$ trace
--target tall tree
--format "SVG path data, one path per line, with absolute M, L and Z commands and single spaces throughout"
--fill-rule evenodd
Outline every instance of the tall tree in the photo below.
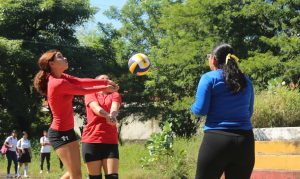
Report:
M 206 61 L 206 54 L 211 52 L 212 47 L 222 42 L 230 43 L 237 50 L 237 54 L 242 60 L 241 67 L 253 79 L 256 86 L 261 89 L 266 88 L 270 80 L 284 76 L 287 80 L 299 82 L 299 41 L 300 2 L 296 0 L 267 1 L 263 0 L 247 0 L 243 1 L 237 0 L 191 0 L 181 1 L 165 0 L 153 1 L 129 0 L 120 12 L 112 7 L 108 15 L 120 21 L 123 25 L 119 32 L 120 36 L 113 41 L 119 63 L 125 67 L 128 57 L 135 52 L 143 52 L 149 55 L 153 65 L 149 74 L 146 78 L 139 79 L 140 83 L 145 81 L 145 86 L 138 91 L 138 97 L 145 96 L 142 100 L 135 100 L 142 111 L 151 115 L 162 114 L 162 120 L 171 120 L 178 124 L 178 134 L 183 135 L 190 135 L 184 133 L 188 129 L 183 127 L 192 125 L 189 109 L 194 98 L 195 90 L 201 74 L 209 70 Z M 195 132 L 194 128 L 190 128 L 190 132 Z M 186 130 L 181 131 L 182 127 Z
M 38 70 L 37 61 L 40 55 L 47 50 L 54 48 L 61 50 L 69 59 L 71 64 L 70 73 L 80 76 L 84 73 L 86 77 L 90 75 L 85 73 L 102 68 L 96 64 L 101 63 L 99 56 L 95 55 L 94 51 L 84 47 L 79 47 L 79 43 L 75 36 L 75 28 L 85 22 L 95 13 L 95 9 L 91 7 L 88 0 L 2 0 L 0 3 L 0 36 L 4 37 L 1 41 L 1 89 L 0 93 L 1 99 L 1 105 L 0 114 L 4 115 L 12 122 L 9 127 L 25 130 L 30 130 L 47 126 L 49 124 L 42 123 L 42 118 L 44 114 L 40 113 L 42 97 L 33 90 L 32 81 Z M 6 128 L 3 130 L 11 130 L 11 128 Z M 95 63 L 97 68 L 93 68 Z

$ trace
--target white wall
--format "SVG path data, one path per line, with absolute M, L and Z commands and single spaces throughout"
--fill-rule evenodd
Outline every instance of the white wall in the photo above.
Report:
M 300 127 L 278 127 L 274 128 L 258 128 L 254 129 L 254 131 L 255 139 L 260 141 L 275 140 L 289 140 L 300 141 Z

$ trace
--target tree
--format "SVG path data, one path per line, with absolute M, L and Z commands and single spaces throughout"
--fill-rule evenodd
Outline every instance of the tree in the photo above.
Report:
M 123 25 L 119 32 L 120 36 L 113 40 L 118 62 L 125 67 L 128 57 L 134 52 L 143 52 L 149 55 L 153 65 L 148 76 L 144 78 L 145 87 L 138 91 L 139 95 L 144 100 L 136 101 L 139 106 L 144 106 L 140 110 L 152 116 L 162 114 L 162 121 L 169 120 L 174 121 L 181 129 L 186 125 L 193 126 L 193 121 L 189 109 L 193 101 L 199 79 L 203 73 L 209 70 L 207 66 L 205 56 L 216 45 L 222 42 L 230 43 L 237 51 L 237 56 L 242 59 L 241 67 L 253 80 L 255 85 L 260 89 L 265 89 L 271 79 L 283 76 L 288 80 L 297 82 L 299 75 L 299 33 L 299 2 L 295 0 L 268 1 L 260 0 L 248 0 L 244 1 L 236 0 L 201 0 L 173 1 L 169 0 L 151 1 L 129 0 L 120 11 L 112 7 L 108 15 L 112 18 L 119 20 Z M 179 135 L 187 135 L 182 133 L 178 130 Z M 146 100 L 148 105 L 142 105 Z M 191 133 L 195 131 L 190 128 Z
M 72 67 L 69 72 L 78 76 L 88 76 L 94 74 L 94 71 L 101 69 L 101 65 L 104 59 L 101 60 L 94 50 L 84 47 L 80 47 L 77 39 L 75 36 L 75 27 L 85 22 L 95 13 L 95 9 L 89 6 L 89 0 L 29 0 L 25 1 L 21 0 L 4 0 L 0 2 L 0 37 L 2 36 L 0 43 L 1 54 L 1 106 L 0 113 L 9 123 L 8 128 L 3 128 L 4 132 L 7 132 L 14 128 L 21 130 L 29 130 L 33 133 L 40 133 L 34 129 L 40 130 L 44 127 L 48 126 L 50 121 L 42 119 L 48 116 L 40 112 L 42 101 L 42 97 L 33 88 L 33 79 L 38 70 L 37 64 L 37 60 L 42 53 L 49 49 L 60 49 L 69 59 Z

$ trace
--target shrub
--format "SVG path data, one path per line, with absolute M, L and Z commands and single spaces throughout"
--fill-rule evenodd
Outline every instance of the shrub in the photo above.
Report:
M 174 179 L 178 178 L 183 179 L 187 178 L 188 174 L 187 169 L 188 167 L 186 157 L 186 150 L 175 151 L 173 150 L 174 135 L 171 129 L 172 124 L 166 122 L 163 128 L 162 133 L 157 133 L 152 135 L 150 139 L 147 141 L 146 146 L 150 154 L 146 156 L 141 159 L 142 167 L 145 169 L 156 170 L 169 178 Z
M 280 86 L 276 88 L 272 88 L 267 91 L 263 91 L 256 95 L 254 104 L 254 108 L 253 119 L 252 117 L 254 127 L 260 128 L 265 127 L 291 127 L 300 125 L 300 112 L 299 108 L 300 104 L 300 93 L 296 90 L 292 90 L 285 87 Z

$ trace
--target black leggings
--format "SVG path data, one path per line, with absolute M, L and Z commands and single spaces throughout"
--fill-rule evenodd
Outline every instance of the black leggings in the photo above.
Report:
M 255 160 L 254 145 L 254 137 L 252 131 L 234 130 L 229 131 L 213 130 L 205 132 L 201 146 L 199 150 L 198 160 L 197 167 L 196 175 L 195 179 L 219 179 L 224 171 L 226 179 L 249 179 L 251 175 L 254 165 Z
M 6 154 L 7 159 L 8 163 L 7 168 L 7 174 L 10 174 L 10 170 L 12 161 L 14 162 L 15 172 L 16 175 L 17 173 L 17 169 L 18 165 L 16 151 L 10 151 L 8 150 Z
M 50 153 L 41 153 L 40 168 L 42 171 L 43 169 L 43 164 L 46 157 L 47 166 L 47 170 L 50 171 Z

